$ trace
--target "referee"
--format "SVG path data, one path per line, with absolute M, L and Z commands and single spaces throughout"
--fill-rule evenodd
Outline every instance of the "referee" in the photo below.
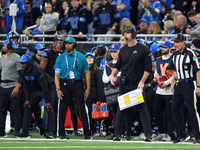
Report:
M 177 51 L 174 52 L 172 61 L 173 65 L 172 67 L 173 69 L 173 77 L 171 87 L 171 92 L 174 93 L 173 99 L 172 102 L 172 112 L 174 116 L 175 122 L 176 125 L 178 138 L 173 142 L 176 143 L 180 143 L 186 141 L 190 139 L 190 136 L 188 136 L 185 129 L 185 125 L 183 115 L 182 108 L 184 104 L 184 101 L 186 101 L 186 105 L 188 109 L 190 119 L 192 127 L 193 134 L 195 138 L 194 144 L 199 144 L 200 142 L 200 138 L 199 115 L 197 112 L 197 96 L 200 96 L 200 66 L 199 66 L 197 58 L 193 51 L 188 48 L 186 48 L 185 43 L 185 38 L 183 34 L 180 33 L 174 36 L 176 37 L 173 40 L 175 44 L 175 47 Z

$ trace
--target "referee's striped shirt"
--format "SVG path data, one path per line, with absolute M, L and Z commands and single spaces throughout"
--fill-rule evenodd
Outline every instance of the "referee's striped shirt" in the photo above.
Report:
M 200 68 L 197 57 L 194 52 L 190 49 L 189 48 L 185 48 L 183 52 L 184 53 L 179 53 L 179 51 L 175 51 L 173 54 L 173 58 L 172 60 L 173 66 L 173 70 L 177 71 L 176 72 L 176 78 L 179 79 L 196 79 L 196 71 L 200 70 Z

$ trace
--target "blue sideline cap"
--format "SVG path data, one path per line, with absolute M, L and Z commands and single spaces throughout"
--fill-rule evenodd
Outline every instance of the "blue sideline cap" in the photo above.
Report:
M 147 20 L 143 18 L 144 19 L 140 19 L 139 23 L 143 21 L 147 23 Z
M 118 44 L 113 44 L 110 46 L 110 50 L 114 51 L 118 51 L 120 49 L 120 45 Z
M 65 38 L 64 44 L 66 42 L 72 43 L 76 43 L 76 40 L 72 37 L 69 37 Z
M 147 41 L 143 39 L 137 39 L 138 43 L 140 43 L 146 46 L 147 46 Z
M 162 47 L 166 47 L 164 48 L 171 47 L 172 47 L 172 43 L 169 41 L 165 41 L 159 46 Z
M 91 53 L 93 53 L 93 51 L 97 48 L 95 47 L 94 46 L 91 50 Z
M 45 47 L 40 43 L 38 44 L 36 44 L 35 48 L 38 50 L 43 50 L 47 48 Z
M 22 55 L 19 61 L 21 63 L 25 63 L 29 61 L 30 59 L 31 58 L 26 55 Z
M 90 56 L 95 57 L 95 54 L 93 54 L 90 52 L 86 52 L 85 57 Z
M 31 56 L 35 55 L 34 52 L 32 52 L 28 50 L 27 50 L 25 54 Z
M 150 47 L 150 51 L 153 53 L 151 54 L 156 54 L 157 53 L 161 50 L 158 44 L 156 43 L 152 44 Z

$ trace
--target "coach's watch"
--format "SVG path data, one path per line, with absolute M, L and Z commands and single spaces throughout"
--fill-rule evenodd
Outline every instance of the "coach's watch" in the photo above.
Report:
M 197 86 L 197 88 L 200 88 L 200 86 Z
M 56 88 L 56 92 L 60 90 L 62 88 Z

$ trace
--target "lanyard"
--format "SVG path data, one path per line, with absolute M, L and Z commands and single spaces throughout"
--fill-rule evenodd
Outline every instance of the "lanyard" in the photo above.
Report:
M 75 57 L 73 66 L 73 70 L 74 70 L 76 62 L 76 58 L 77 52 L 75 50 Z M 67 56 L 65 55 L 66 60 L 67 70 L 69 69 Z

